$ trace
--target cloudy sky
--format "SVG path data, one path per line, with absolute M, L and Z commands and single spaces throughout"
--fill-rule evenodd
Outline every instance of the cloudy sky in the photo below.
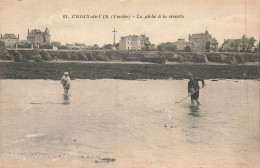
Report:
M 44 30 L 47 26 L 51 35 L 51 41 L 59 41 L 64 44 L 78 42 L 90 45 L 97 44 L 101 45 L 113 42 L 113 35 L 112 31 L 114 28 L 118 31 L 116 35 L 116 42 L 118 42 L 121 36 L 133 34 L 139 35 L 144 34 L 150 37 L 150 41 L 155 44 L 159 44 L 160 42 L 175 41 L 179 38 L 188 39 L 188 34 L 199 33 L 204 33 L 206 29 L 222 44 L 225 39 L 230 39 L 241 38 L 245 31 L 245 15 L 246 17 L 246 32 L 247 36 L 254 36 L 258 41 L 259 37 L 260 25 L 259 21 L 260 1 L 256 0 L 181 0 L 109 0 L 39 0 L 0 0 L 0 30 L 1 34 L 10 33 L 20 34 L 20 39 L 26 39 L 27 29 L 39 29 Z M 73 14 L 78 15 L 126 15 L 135 16 L 135 18 L 125 19 L 74 19 L 72 18 L 66 19 L 62 17 L 67 14 L 70 18 Z M 184 15 L 182 19 L 159 18 L 151 19 L 136 19 L 137 15 L 143 16 L 148 15 Z M 245 13 L 245 6 L 246 8 L 246 16 Z

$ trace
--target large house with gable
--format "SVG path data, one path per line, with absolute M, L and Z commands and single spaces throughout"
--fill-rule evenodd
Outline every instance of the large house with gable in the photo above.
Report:
M 189 33 L 189 43 L 192 50 L 192 51 L 199 52 L 205 52 L 206 50 L 206 46 L 207 42 L 210 42 L 210 47 L 211 51 L 217 51 L 218 49 L 218 43 L 216 39 L 214 38 L 216 37 L 212 38 L 211 33 L 210 35 L 206 29 L 205 33 L 194 34 L 190 35 Z
M 34 30 L 29 31 L 29 28 L 28 31 L 27 40 L 31 42 L 35 47 L 42 44 L 46 43 L 50 43 L 50 34 L 48 29 L 47 26 L 44 32 L 40 31 L 42 30 L 36 29 L 32 29 Z

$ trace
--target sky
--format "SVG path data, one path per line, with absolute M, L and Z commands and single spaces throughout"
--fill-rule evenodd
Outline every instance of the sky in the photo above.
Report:
M 113 35 L 112 31 L 115 27 L 117 31 L 116 36 L 116 42 L 119 42 L 121 36 L 144 34 L 150 38 L 150 42 L 157 45 L 162 42 L 173 42 L 181 38 L 188 41 L 189 34 L 200 33 L 204 33 L 206 30 L 222 44 L 225 39 L 236 39 L 240 38 L 245 34 L 249 37 L 253 36 L 257 40 L 259 39 L 260 25 L 259 18 L 260 4 L 260 0 L 181 0 L 108 0 L 29 0 L 0 0 L 0 34 L 11 33 L 20 34 L 20 40 L 26 39 L 28 29 L 41 29 L 43 32 L 47 26 L 51 35 L 51 41 L 59 41 L 63 44 L 77 42 L 89 45 L 97 44 L 101 46 L 105 44 L 113 43 Z M 171 18 L 155 18 L 149 19 L 137 18 L 137 15 L 141 16 L 150 15 L 164 15 L 168 17 L 170 15 L 183 15 L 184 18 L 173 19 Z M 73 15 L 109 15 L 109 19 L 92 18 L 88 19 L 71 18 Z M 121 18 L 117 19 L 111 19 L 111 15 L 131 15 L 130 19 Z M 71 17 L 64 20 L 63 15 Z

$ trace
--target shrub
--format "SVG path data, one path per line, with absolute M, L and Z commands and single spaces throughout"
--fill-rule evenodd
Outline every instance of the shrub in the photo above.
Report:
M 114 50 L 110 51 L 106 51 L 106 57 L 111 60 L 122 60 L 124 56 L 124 54 L 123 53 L 118 51 L 112 51 Z
M 13 58 L 9 53 L 7 50 L 0 50 L 0 59 L 5 60 L 12 60 Z
M 185 52 L 191 52 L 192 51 L 190 46 L 186 46 L 184 49 Z
M 31 48 L 31 42 L 27 40 L 22 40 L 18 42 L 18 48 Z
M 41 50 L 42 49 L 52 49 L 54 47 L 52 45 L 48 43 L 45 43 L 39 46 Z
M 205 57 L 202 55 L 196 55 L 192 58 L 192 62 L 203 63 L 205 63 Z
M 23 60 L 23 56 L 17 51 L 15 51 L 13 55 L 14 57 L 14 61 L 17 62 L 22 62 Z
M 224 62 L 228 64 L 231 64 L 233 60 L 231 56 L 228 56 L 224 58 Z
M 93 54 L 90 52 L 88 51 L 84 54 L 86 55 L 88 60 L 91 61 L 95 60 L 94 59 Z
M 59 58 L 59 54 L 60 56 L 59 51 L 57 51 L 51 50 L 53 51 L 48 51 L 48 52 L 54 60 L 54 58 Z
M 0 41 L 0 50 L 5 50 L 6 49 L 5 42 L 4 41 Z
M 75 52 L 71 52 L 70 55 L 70 60 L 78 60 L 79 58 L 79 57 Z
M 77 53 L 78 55 L 78 59 L 80 60 L 84 60 L 88 61 L 88 57 L 83 53 Z
M 24 59 L 29 60 L 34 60 L 34 55 L 38 55 L 39 53 L 39 51 L 37 50 L 19 50 L 19 51 L 22 55 Z
M 102 61 L 108 61 L 109 60 L 106 56 L 105 52 L 95 52 L 94 55 L 95 60 Z
M 192 62 L 201 63 L 205 63 L 205 57 L 202 55 L 195 53 L 177 53 L 182 56 L 184 62 Z
M 34 57 L 34 61 L 37 62 L 43 62 L 43 59 L 41 55 L 39 54 L 32 56 Z
M 133 56 L 129 57 L 125 57 L 124 60 L 125 61 L 140 61 L 140 58 L 136 57 L 131 57 Z
M 165 52 L 161 53 L 161 56 L 164 56 L 167 60 L 172 58 L 173 56 L 174 58 L 174 53 L 172 52 Z
M 147 62 L 157 63 L 161 64 L 165 64 L 166 60 L 164 56 L 159 56 L 158 53 L 141 53 L 140 57 L 140 61 Z
M 153 57 L 147 58 L 149 57 L 145 57 L 141 58 L 141 61 L 146 62 L 157 63 L 161 64 L 165 64 L 166 60 L 164 57 Z
M 66 60 L 70 60 L 70 58 L 71 58 L 69 53 L 67 52 L 60 52 L 60 56 L 61 58 Z
M 62 45 L 57 48 L 59 49 L 66 50 L 70 50 L 71 48 L 65 45 Z
M 43 60 L 48 60 L 46 61 L 52 60 L 52 57 L 47 51 L 43 50 L 41 52 L 40 50 L 40 55 L 41 55 Z
M 167 59 L 167 61 L 174 62 L 182 62 L 183 61 L 182 57 L 176 56 L 172 57 L 171 57 Z
M 259 62 L 259 55 L 256 53 L 251 53 L 253 54 L 249 53 L 244 53 L 243 56 L 244 54 L 245 62 Z
M 208 60 L 208 61 L 222 63 L 224 62 L 220 54 L 212 53 L 210 53 L 206 55 Z

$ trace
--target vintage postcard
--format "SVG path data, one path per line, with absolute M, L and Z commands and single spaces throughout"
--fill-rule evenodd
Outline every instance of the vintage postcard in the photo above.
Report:
M 0 168 L 83 168 L 87 167 L 96 168 L 251 168 L 260 167 L 260 155 L 259 66 L 260 0 L 78 0 L 0 0 Z

